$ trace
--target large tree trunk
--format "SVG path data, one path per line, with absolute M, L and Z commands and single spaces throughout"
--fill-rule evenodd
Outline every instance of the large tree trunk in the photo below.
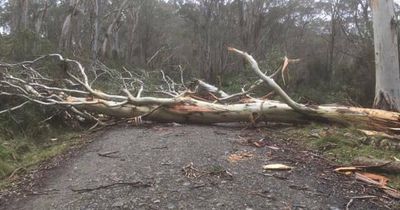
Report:
M 311 115 L 307 115 L 296 111 L 286 104 L 278 101 L 266 100 L 258 100 L 246 103 L 233 104 L 229 105 L 218 104 L 193 99 L 189 97 L 184 97 L 176 100 L 175 103 L 161 105 L 157 104 L 151 105 L 140 105 L 140 106 L 129 104 L 116 108 L 109 108 L 111 107 L 101 102 L 91 104 L 81 105 L 82 108 L 92 112 L 101 113 L 121 118 L 137 117 L 141 116 L 146 120 L 161 122 L 193 123 L 210 124 L 215 123 L 238 122 L 248 122 L 252 123 L 265 122 L 304 123 L 315 122 L 340 124 L 344 126 L 353 126 L 358 128 L 375 130 L 388 132 L 393 131 L 400 127 L 400 114 L 398 113 L 380 110 L 352 107 L 323 105 L 314 107 L 315 113 Z M 70 98 L 71 101 L 82 102 L 86 99 L 80 98 Z
M 16 33 L 27 29 L 28 27 L 28 20 L 29 14 L 28 16 L 29 8 L 29 0 L 11 0 L 10 3 L 12 6 L 14 12 L 13 13 L 11 17 L 11 32 L 15 34 Z
M 125 57 L 126 61 L 124 62 L 132 64 L 133 63 L 133 59 L 135 46 L 134 44 L 136 31 L 139 21 L 139 14 L 141 7 L 141 5 L 140 4 L 137 8 L 133 5 L 129 10 L 127 15 L 128 35 L 128 40 L 127 45 L 128 43 L 127 49 L 127 53 Z
M 78 37 L 79 33 L 80 33 L 79 29 L 78 18 L 79 14 L 83 14 L 83 10 L 81 12 L 80 5 L 82 1 L 78 0 L 70 0 L 69 3 L 70 8 L 69 9 L 69 13 L 65 19 L 62 28 L 61 34 L 59 40 L 59 49 L 62 50 L 73 50 L 74 45 L 73 44 L 73 43 L 77 44 L 81 41 L 77 40 L 74 40 L 74 37 Z
M 124 0 L 121 4 L 112 21 L 108 27 L 106 33 L 105 38 L 104 38 L 101 50 L 101 57 L 103 58 L 107 57 L 107 55 L 109 51 L 109 45 L 111 45 L 111 50 L 113 54 L 118 53 L 118 47 L 120 46 L 116 46 L 118 43 L 118 38 L 119 22 L 123 14 L 123 10 L 124 10 L 128 2 L 128 0 Z
M 29 102 L 50 106 L 60 106 L 69 111 L 78 118 L 83 118 L 101 123 L 105 116 L 116 118 L 132 118 L 163 122 L 198 123 L 247 122 L 254 124 L 261 121 L 268 122 L 305 123 L 313 121 L 328 123 L 335 123 L 347 126 L 351 125 L 359 128 L 390 132 L 400 130 L 400 113 L 380 110 L 334 105 L 309 106 L 295 102 L 285 92 L 271 77 L 262 73 L 253 57 L 246 53 L 231 47 L 229 50 L 238 54 L 248 61 L 256 74 L 261 78 L 261 82 L 257 81 L 249 90 L 230 95 L 213 86 L 200 81 L 192 84 L 189 90 L 183 83 L 183 76 L 181 75 L 182 86 L 178 91 L 177 83 L 163 73 L 163 79 L 168 88 L 162 88 L 157 92 L 169 95 L 169 98 L 161 97 L 142 97 L 143 83 L 133 72 L 125 71 L 129 76 L 121 74 L 118 76 L 123 84 L 122 95 L 114 95 L 93 89 L 83 66 L 78 61 L 63 58 L 59 53 L 43 56 L 33 61 L 28 61 L 17 64 L 0 64 L 0 68 L 19 70 L 22 64 L 28 77 L 18 78 L 5 71 L 0 75 L 0 96 L 19 97 L 26 100 L 22 104 L 6 110 L 0 111 L 0 114 L 18 109 L 22 107 Z M 35 70 L 32 66 L 49 57 L 58 59 L 65 67 L 63 71 L 68 75 L 70 79 L 58 80 L 58 86 L 54 86 L 54 80 L 45 77 Z M 268 85 L 282 98 L 283 102 L 249 97 L 247 94 L 263 82 Z M 138 82 L 142 85 L 138 90 L 136 96 L 132 95 L 130 85 Z M 228 101 L 237 101 L 228 105 Z
M 36 36 L 40 36 L 40 33 L 42 28 L 43 22 L 47 13 L 48 8 L 48 4 L 47 0 L 46 0 L 44 4 L 44 8 L 42 10 L 38 11 L 36 15 L 34 16 L 36 16 L 35 25 L 35 33 L 38 35 Z
M 91 3 L 93 3 L 92 13 L 93 17 L 93 26 L 92 45 L 92 59 L 94 63 L 97 59 L 98 49 L 99 29 L 99 0 L 95 0 Z
M 394 11 L 394 5 L 393 0 L 372 0 L 373 21 L 375 53 L 376 73 L 376 87 L 374 105 L 375 108 L 379 108 L 387 110 L 400 111 L 400 77 L 398 55 L 397 27 Z

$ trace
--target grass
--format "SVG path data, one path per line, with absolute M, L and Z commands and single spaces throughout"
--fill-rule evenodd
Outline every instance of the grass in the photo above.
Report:
M 3 177 L 11 173 L 14 169 L 12 166 L 4 161 L 0 161 L 0 176 Z
M 63 134 L 59 136 L 57 142 L 45 145 L 46 146 L 33 146 L 30 152 L 28 152 L 23 155 L 22 155 L 20 164 L 25 167 L 28 167 L 36 164 L 60 154 L 70 147 L 72 145 L 78 142 L 75 138 L 77 135 L 77 133 L 69 133 L 67 134 Z
M 306 137 L 306 144 L 313 149 L 316 149 L 323 152 L 326 156 L 334 158 L 338 162 L 344 164 L 350 164 L 353 159 L 357 157 L 363 156 L 372 157 L 379 159 L 392 159 L 398 155 L 399 155 L 398 151 L 377 147 L 371 144 L 364 144 L 366 137 L 360 133 L 356 129 L 348 128 L 335 128 L 327 130 L 321 129 L 316 129 L 316 131 L 322 133 L 319 138 Z M 378 139 L 373 140 L 377 141 Z
M 43 107 L 32 104 L 28 104 L 21 110 L 0 115 L 0 179 L 7 177 L 16 169 L 21 168 L 26 168 L 48 159 L 62 152 L 77 140 L 74 138 L 80 130 L 78 126 L 73 127 L 71 121 L 60 115 L 51 116 L 58 111 L 55 108 Z M 14 105 L 10 102 L 6 101 L 0 108 L 3 109 Z M 52 116 L 51 119 L 47 117 Z
M 23 169 L 23 171 L 28 171 L 34 169 L 40 163 L 62 153 L 75 144 L 79 143 L 80 138 L 76 138 L 79 134 L 76 132 L 53 131 L 53 133 L 58 133 L 57 138 L 47 137 L 43 137 L 39 140 L 33 138 L 18 136 L 11 139 L 5 139 L 0 137 L 0 189 L 8 186 L 13 181 L 7 178 L 17 169 Z
M 355 129 L 353 128 L 342 128 L 312 124 L 303 128 L 297 129 L 291 129 L 287 131 L 289 136 L 294 139 L 296 139 L 296 142 L 310 149 L 321 151 L 324 156 L 334 160 L 340 164 L 350 166 L 353 160 L 358 157 L 368 157 L 386 160 L 393 160 L 393 157 L 400 158 L 400 152 L 393 149 L 388 149 L 374 145 L 380 145 L 380 142 L 388 141 L 382 138 L 376 138 L 366 137 Z M 392 174 L 383 174 L 390 179 L 390 186 L 400 190 L 400 175 Z

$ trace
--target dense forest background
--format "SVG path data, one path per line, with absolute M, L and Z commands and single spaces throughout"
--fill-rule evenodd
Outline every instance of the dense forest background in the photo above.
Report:
M 185 79 L 200 78 L 226 90 L 237 91 L 245 84 L 254 81 L 257 77 L 249 69 L 244 60 L 228 54 L 227 47 L 235 47 L 251 53 L 265 71 L 272 72 L 282 64 L 284 56 L 301 59 L 301 62 L 289 65 L 289 82 L 282 86 L 299 102 L 331 103 L 336 102 L 371 107 L 374 98 L 375 76 L 372 18 L 369 0 L 121 0 L 1 0 L 0 5 L 0 62 L 14 62 L 33 59 L 41 55 L 51 53 L 59 53 L 82 62 L 91 74 L 96 74 L 97 70 L 105 66 L 119 70 L 123 69 L 149 75 L 160 70 L 171 76 L 179 76 L 179 70 L 183 70 Z M 2 116 L 3 125 L 12 126 L 17 130 L 29 130 L 34 127 L 43 127 L 43 121 L 48 123 L 48 117 L 55 119 L 54 110 L 31 105 L 23 112 L 11 113 Z M 50 64 L 40 69 L 62 77 L 55 68 L 61 68 Z M 118 91 L 118 84 L 111 86 L 106 84 L 113 83 L 100 75 L 99 79 L 106 88 L 114 88 Z M 15 103 L 5 98 L 1 98 L 0 108 L 4 109 Z M 149 78 L 160 79 L 158 74 Z M 262 90 L 264 95 L 268 90 Z
M 290 82 L 286 88 L 290 92 L 308 97 L 319 102 L 330 102 L 330 94 L 364 106 L 371 106 L 374 96 L 374 58 L 371 13 L 368 0 L 202 0 L 94 0 L 90 1 L 74 0 L 13 0 L 1 1 L 0 22 L 1 33 L 0 42 L 0 59 L 5 62 L 20 61 L 34 58 L 42 54 L 58 52 L 81 61 L 89 68 L 100 62 L 110 67 L 152 71 L 163 69 L 167 74 L 175 72 L 179 68 L 183 69 L 187 78 L 201 78 L 216 85 L 235 89 L 252 80 L 252 73 L 245 70 L 245 63 L 234 56 L 229 56 L 226 47 L 231 46 L 250 52 L 261 64 L 263 69 L 273 71 L 281 63 L 284 56 L 301 59 L 301 62 L 290 67 Z

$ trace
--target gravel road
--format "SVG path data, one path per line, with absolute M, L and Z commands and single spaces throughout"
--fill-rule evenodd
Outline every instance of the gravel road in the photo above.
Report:
M 332 164 L 310 151 L 304 150 L 299 146 L 281 139 L 271 138 L 266 133 L 256 129 L 244 129 L 236 125 L 209 126 L 166 124 L 158 124 L 144 127 L 121 126 L 115 127 L 97 136 L 94 141 L 83 147 L 73 156 L 61 161 L 58 166 L 42 172 L 41 180 L 36 180 L 30 192 L 24 192 L 0 202 L 2 209 L 156 209 L 318 209 L 329 209 L 333 210 L 344 209 L 352 196 L 375 195 L 379 198 L 362 200 L 356 199 L 350 204 L 350 209 L 385 209 L 388 200 L 378 191 L 357 182 L 352 178 L 333 173 Z M 292 171 L 263 172 L 262 165 L 278 163 L 294 166 Z M 265 139 L 263 147 L 253 147 L 245 144 L 263 138 Z

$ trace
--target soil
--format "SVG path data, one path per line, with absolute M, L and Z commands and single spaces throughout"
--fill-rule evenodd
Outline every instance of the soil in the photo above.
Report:
M 349 205 L 349 209 L 393 209 L 399 202 L 389 198 L 379 190 L 357 181 L 352 177 L 334 173 L 335 164 L 323 158 L 314 151 L 309 151 L 292 141 L 273 135 L 279 128 L 270 130 L 246 129 L 238 125 L 203 126 L 196 125 L 155 124 L 140 127 L 118 126 L 101 133 L 90 143 L 68 155 L 61 156 L 29 175 L 28 181 L 22 182 L 18 188 L 2 192 L 0 199 L 0 209 L 216 209 L 327 209 L 334 210 L 345 209 L 351 198 L 358 196 L 373 195 L 377 198 L 355 199 Z M 262 165 L 277 163 L 295 167 L 291 170 L 279 171 L 264 171 Z M 252 142 L 263 139 L 262 144 L 254 147 Z

